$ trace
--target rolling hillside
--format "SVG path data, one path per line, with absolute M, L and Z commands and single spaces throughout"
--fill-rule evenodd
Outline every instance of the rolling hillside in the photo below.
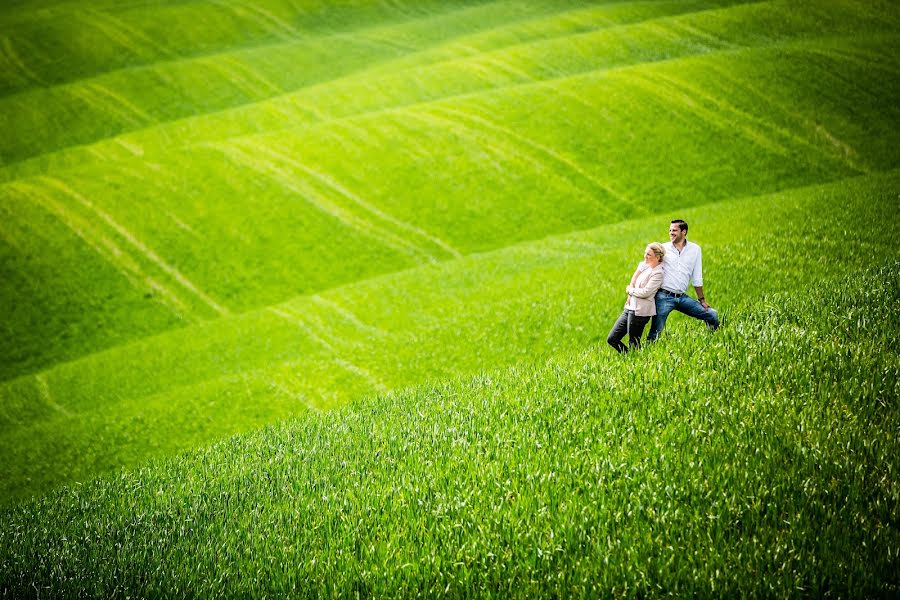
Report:
M 732 306 L 727 327 L 713 334 L 683 321 L 672 323 L 673 335 L 632 356 L 618 357 L 604 345 L 554 358 L 369 397 L 133 470 L 63 489 L 0 512 L 0 580 L 6 595 L 163 595 L 168 597 L 293 595 L 322 597 L 419 595 L 484 596 L 804 595 L 873 596 L 896 594 L 900 519 L 898 378 L 899 264 L 890 258 L 873 265 L 870 257 L 889 244 L 889 234 L 866 236 L 877 202 L 896 198 L 897 173 L 717 207 L 722 220 L 697 221 L 720 232 L 734 218 L 743 230 L 767 232 L 705 243 L 726 261 L 713 267 L 723 295 L 741 299 Z M 546 289 L 579 279 L 577 254 L 598 254 L 588 234 L 548 240 L 527 255 Z M 493 327 L 512 338 L 521 321 L 500 309 L 494 322 L 471 324 L 482 338 L 456 327 L 433 346 L 485 362 Z M 810 277 L 829 255 L 849 246 L 855 250 L 827 276 Z M 247 379 L 257 384 L 310 370 L 294 366 Z M 182 397 L 221 402 L 227 387 L 203 397 L 202 387 Z M 417 360 L 385 344 L 381 359 Z M 854 234 L 828 239 L 849 220 L 860 225 Z M 619 294 L 603 290 L 598 299 L 608 308 Z M 617 311 L 604 309 L 600 315 L 608 325 Z M 407 345 L 428 348 L 428 341 L 406 339 Z M 465 337 L 465 348 L 453 347 L 455 337 Z M 258 388 L 246 401 L 266 396 Z M 788 226 L 767 229 L 773 219 Z
M 237 594 L 411 595 L 616 594 L 878 595 L 897 591 L 898 485 L 896 261 L 891 259 L 900 197 L 900 11 L 894 3 L 851 0 L 429 1 L 201 0 L 74 3 L 66 0 L 15 0 L 0 7 L 0 393 L 0 588 L 4 595 Z M 706 292 L 730 324 L 713 337 L 676 316 L 666 339 L 623 360 L 604 346 L 626 283 L 647 241 L 663 239 L 672 218 L 688 219 L 691 239 L 703 245 Z M 597 443 L 627 430 L 633 447 Z M 552 438 L 549 419 L 573 434 L 570 442 Z M 597 476 L 599 464 L 634 477 Z M 691 474 L 684 461 L 719 467 Z M 666 403 L 669 382 L 685 402 Z M 671 471 L 660 456 L 679 456 Z

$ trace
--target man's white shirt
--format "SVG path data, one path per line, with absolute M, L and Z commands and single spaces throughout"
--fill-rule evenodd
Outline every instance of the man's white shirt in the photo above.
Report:
M 662 288 L 676 293 L 683 293 L 687 291 L 689 285 L 696 287 L 702 286 L 702 254 L 700 246 L 687 240 L 680 253 L 671 241 L 663 244 L 665 251 L 663 262 L 663 279 Z

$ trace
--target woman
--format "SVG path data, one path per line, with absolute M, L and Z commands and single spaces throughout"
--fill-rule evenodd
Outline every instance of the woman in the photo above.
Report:
M 661 244 L 653 242 L 646 247 L 644 255 L 644 263 L 639 265 L 626 289 L 628 297 L 623 312 L 618 318 L 608 336 L 607 342 L 619 352 L 627 352 L 629 348 L 639 348 L 641 336 L 646 325 L 656 313 L 655 296 L 663 281 L 662 262 L 666 251 Z M 629 340 L 629 346 L 625 345 L 622 340 L 627 333 Z

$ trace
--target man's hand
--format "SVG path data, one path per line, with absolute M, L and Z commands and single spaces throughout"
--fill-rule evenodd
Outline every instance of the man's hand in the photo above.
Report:
M 705 310 L 709 310 L 710 306 L 705 300 L 705 295 L 702 286 L 696 286 L 695 284 L 694 288 L 697 295 L 697 299 L 698 301 Z

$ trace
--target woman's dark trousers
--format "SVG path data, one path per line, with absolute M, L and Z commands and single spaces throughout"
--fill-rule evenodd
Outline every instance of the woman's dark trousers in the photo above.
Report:
M 636 349 L 640 347 L 640 340 L 645 327 L 652 317 L 650 316 L 636 316 L 633 310 L 625 310 L 618 318 L 615 323 L 608 336 L 607 341 L 611 346 L 619 352 L 627 352 L 629 348 Z M 622 341 L 627 334 L 629 341 L 629 346 L 626 346 Z

